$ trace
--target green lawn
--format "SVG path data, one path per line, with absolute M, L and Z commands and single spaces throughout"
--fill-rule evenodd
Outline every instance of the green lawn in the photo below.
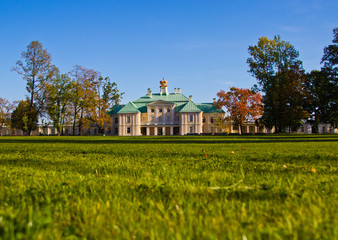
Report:
M 0 239 L 185 239 L 338 239 L 338 135 L 268 135 L 257 136 L 119 137 L 0 137 Z

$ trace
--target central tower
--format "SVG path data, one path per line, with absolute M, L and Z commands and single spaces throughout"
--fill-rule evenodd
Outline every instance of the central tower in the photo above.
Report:
M 166 94 L 167 96 L 168 92 L 167 81 L 163 78 L 162 82 L 161 80 L 160 83 L 160 93 L 162 96 L 162 93 Z

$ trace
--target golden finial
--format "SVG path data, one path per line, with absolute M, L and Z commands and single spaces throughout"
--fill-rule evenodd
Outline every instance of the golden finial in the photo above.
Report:
M 161 87 L 167 87 L 167 82 L 164 78 L 162 79 L 164 80 L 160 81 Z

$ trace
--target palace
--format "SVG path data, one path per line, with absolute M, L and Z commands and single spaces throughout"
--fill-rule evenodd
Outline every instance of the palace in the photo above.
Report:
M 167 81 L 163 79 L 160 83 L 160 93 L 153 93 L 149 88 L 147 94 L 139 98 L 124 105 L 116 105 L 109 113 L 112 117 L 112 125 L 105 130 L 104 135 L 133 136 L 140 136 L 144 135 L 148 136 L 165 135 L 203 135 L 226 134 L 237 134 L 240 132 L 244 134 L 260 134 L 273 133 L 275 129 L 268 129 L 264 127 L 259 127 L 253 122 L 245 122 L 241 127 L 241 131 L 239 131 L 239 127 L 230 122 L 224 123 L 220 125 L 217 120 L 224 118 L 225 112 L 215 106 L 216 98 L 214 98 L 212 103 L 194 103 L 191 95 L 188 98 L 182 94 L 180 88 L 174 88 L 174 92 L 170 93 L 168 91 Z M 87 129 L 82 129 L 81 134 L 77 126 L 74 133 L 72 125 L 67 125 L 63 127 L 63 135 L 98 135 L 98 126 L 92 125 Z M 45 123 L 43 119 L 41 124 L 39 124 L 37 129 L 30 134 L 34 135 L 58 135 L 57 129 L 53 125 Z M 317 125 L 318 129 L 318 133 L 338 133 L 338 129 L 328 123 L 321 123 Z M 5 126 L 0 127 L 0 136 L 5 135 L 24 135 L 23 131 L 19 129 L 12 129 Z M 303 133 L 308 134 L 313 133 L 313 126 L 309 123 L 305 121 L 295 133 Z M 288 128 L 284 132 L 290 132 Z
M 221 129 L 218 129 L 216 120 L 225 116 L 225 111 L 214 106 L 216 99 L 214 98 L 213 103 L 194 103 L 191 95 L 188 98 L 182 94 L 180 88 L 175 88 L 173 93 L 168 93 L 167 81 L 163 79 L 160 83 L 160 93 L 153 93 L 149 88 L 147 94 L 133 101 L 129 102 L 125 105 L 121 105 L 115 106 L 111 113 L 113 120 L 112 130 L 114 135 L 125 136 L 154 135 L 176 135 L 197 134 L 221 132 Z

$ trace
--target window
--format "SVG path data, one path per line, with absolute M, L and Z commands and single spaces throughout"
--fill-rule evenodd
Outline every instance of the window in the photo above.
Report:
M 160 117 L 158 118 L 159 122 L 162 122 L 162 117 Z
M 212 134 L 214 131 L 212 126 L 211 129 Z
M 206 118 L 204 116 L 203 118 L 203 123 L 207 122 L 206 121 Z
M 155 111 L 155 109 L 151 109 L 151 113 L 154 113 Z
M 170 122 L 170 116 L 167 116 L 166 119 L 167 122 Z
M 234 125 L 233 128 L 233 130 L 238 131 L 239 129 L 237 125 Z
M 118 128 L 115 128 L 114 132 L 115 130 L 115 134 L 118 134 Z
M 322 133 L 325 133 L 326 131 L 325 127 L 322 127 Z
M 151 122 L 154 122 L 155 121 L 155 117 L 151 117 Z
M 127 116 L 126 119 L 126 123 L 130 123 L 130 116 Z
M 167 112 L 170 112 L 170 108 L 167 108 Z
M 190 127 L 190 133 L 193 133 L 193 127 Z
M 176 121 L 179 121 L 179 116 L 176 116 Z
M 118 124 L 118 118 L 115 118 L 115 122 L 114 120 L 115 124 Z
M 193 114 L 189 115 L 189 122 L 193 122 L 193 115 L 191 115 Z
M 250 133 L 254 133 L 255 131 L 255 130 L 254 126 L 250 126 L 249 129 L 249 130 Z
M 159 109 L 159 112 L 162 113 L 163 111 L 163 109 Z
M 301 132 L 304 133 L 305 131 L 304 127 L 302 125 L 301 127 Z
M 128 134 L 130 134 L 131 130 L 130 132 L 130 127 L 127 127 L 126 132 Z
M 212 123 L 214 123 L 214 118 L 212 116 L 210 119 L 211 124 Z

